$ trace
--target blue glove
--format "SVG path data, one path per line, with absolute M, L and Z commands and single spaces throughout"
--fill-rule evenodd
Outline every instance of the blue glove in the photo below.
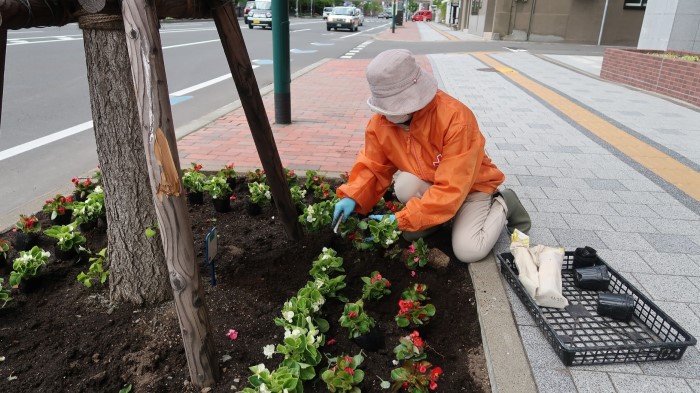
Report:
M 355 209 L 356 203 L 352 198 L 348 198 L 346 197 L 337 202 L 334 207 L 333 221 L 332 222 L 331 227 L 335 227 L 337 222 L 342 214 L 343 218 L 342 222 L 345 222 L 350 215 Z
M 386 216 L 380 215 L 369 215 L 368 218 L 371 219 L 379 221 L 380 221 Z M 396 219 L 395 215 L 393 214 L 389 214 L 391 215 L 388 215 L 390 222 L 393 223 Z

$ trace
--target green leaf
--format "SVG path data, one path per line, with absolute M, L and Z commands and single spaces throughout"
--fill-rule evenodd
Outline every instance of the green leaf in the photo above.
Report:
M 151 227 L 149 227 L 145 229 L 145 235 L 147 238 L 151 238 L 155 236 L 157 232 Z
M 119 393 L 130 393 L 132 390 L 132 385 L 130 384 L 119 390 Z
M 364 378 L 364 371 L 362 370 L 357 370 L 356 368 L 355 373 L 353 376 L 353 384 L 356 385 L 362 382 Z
M 384 389 L 389 389 L 391 385 L 389 381 L 382 381 L 382 383 L 380 385 L 381 388 Z

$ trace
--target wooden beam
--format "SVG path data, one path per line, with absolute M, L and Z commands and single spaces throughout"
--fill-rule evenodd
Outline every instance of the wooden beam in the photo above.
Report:
M 78 21 L 77 13 L 82 9 L 91 13 L 99 11 L 106 13 L 119 14 L 120 4 L 119 0 L 63 0 L 59 1 L 31 0 L 0 0 L 0 27 L 7 29 L 16 29 L 36 27 L 61 26 Z M 211 10 L 203 1 L 187 0 L 155 0 L 155 6 L 158 18 L 194 19 L 211 18 Z
M 207 0 L 213 9 L 213 16 L 234 81 L 263 167 L 267 175 L 268 183 L 288 238 L 292 240 L 299 240 L 302 235 L 301 227 L 297 220 L 298 216 L 292 200 L 286 177 L 263 102 L 240 28 L 233 3 L 219 0 Z
M 179 161 L 168 91 L 161 41 L 158 30 L 158 22 L 153 4 L 145 0 L 123 0 L 122 11 L 136 99 L 140 117 L 149 175 L 162 240 L 177 312 L 192 383 L 201 388 L 213 386 L 220 375 L 203 289 L 200 284 L 199 271 L 195 256 L 191 224 L 181 181 Z
M 4 88 L 4 75 L 6 60 L 6 53 L 7 39 L 8 33 L 6 29 L 0 29 L 0 123 L 1 125 L 2 113 L 3 94 Z

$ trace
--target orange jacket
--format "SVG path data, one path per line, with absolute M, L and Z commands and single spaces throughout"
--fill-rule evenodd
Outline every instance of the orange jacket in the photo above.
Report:
M 369 121 L 365 133 L 365 146 L 360 152 L 350 174 L 349 182 L 339 187 L 336 194 L 341 198 L 349 197 L 356 201 L 356 211 L 365 215 L 375 206 L 391 183 L 394 173 L 398 170 L 409 172 L 432 184 L 421 198 L 411 198 L 403 209 L 395 214 L 399 229 L 403 231 L 418 231 L 444 223 L 453 217 L 471 192 L 483 192 L 492 194 L 504 180 L 505 176 L 491 161 L 484 151 L 485 141 L 471 110 L 460 102 L 439 89 L 433 100 L 425 107 L 414 113 L 408 131 L 390 122 L 382 115 L 374 114 Z

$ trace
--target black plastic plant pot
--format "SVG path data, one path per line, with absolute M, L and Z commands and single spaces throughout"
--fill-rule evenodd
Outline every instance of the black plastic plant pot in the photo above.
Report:
M 187 195 L 188 201 L 191 205 L 199 205 L 203 204 L 203 192 L 194 192 L 188 191 Z
M 62 250 L 58 247 L 54 249 L 57 260 L 58 259 L 64 261 L 75 259 L 78 255 L 77 251 L 75 249 L 71 249 L 67 251 Z
M 66 225 L 70 224 L 72 217 L 72 211 L 67 209 L 66 213 L 57 215 L 55 219 L 51 219 L 52 226 L 53 225 Z
M 87 193 L 84 193 L 84 194 L 78 191 L 77 191 L 73 193 L 73 197 L 74 201 L 79 202 L 85 202 L 87 198 Z
M 246 202 L 246 210 L 249 215 L 254 216 L 258 215 L 262 213 L 262 209 L 260 205 L 256 203 L 249 200 L 247 201 Z
M 597 311 L 599 315 L 606 316 L 619 321 L 623 321 L 627 322 L 631 320 L 634 314 L 635 301 L 633 296 L 629 294 L 611 293 L 599 293 L 598 298 Z
M 226 181 L 227 181 L 227 183 L 233 192 L 237 184 L 237 180 L 236 177 L 228 177 Z
M 225 213 L 230 211 L 231 209 L 229 196 L 225 196 L 224 198 L 211 199 L 214 206 L 215 211 L 221 213 Z
M 371 330 L 366 334 L 354 338 L 351 340 L 366 351 L 371 352 L 376 352 L 385 347 L 385 341 L 384 336 L 380 329 L 375 328 Z
M 14 241 L 14 245 L 16 250 L 21 251 L 26 251 L 30 249 L 37 244 L 38 240 L 38 235 L 33 233 L 28 234 L 23 232 L 17 232 Z
M 88 221 L 90 222 L 86 222 L 79 224 L 79 228 L 81 232 L 85 232 L 89 231 L 93 229 L 97 226 L 97 222 L 95 221 Z

